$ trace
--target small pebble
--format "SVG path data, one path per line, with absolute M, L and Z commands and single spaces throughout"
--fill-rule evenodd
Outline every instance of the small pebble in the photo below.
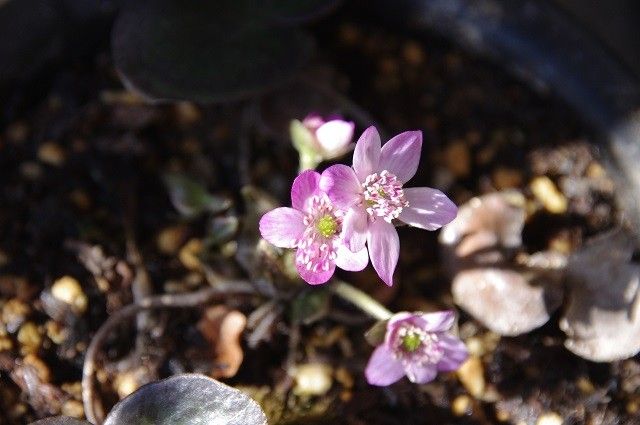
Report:
M 162 253 L 168 255 L 173 255 L 178 252 L 185 239 L 187 229 L 184 226 L 179 225 L 167 227 L 161 230 L 156 239 L 158 250 Z
M 475 356 L 470 356 L 468 360 L 457 370 L 457 375 L 460 381 L 468 392 L 471 395 L 476 398 L 482 397 L 485 387 L 484 371 L 481 359 Z
M 45 331 L 47 336 L 54 344 L 59 345 L 63 343 L 67 339 L 68 335 L 68 331 L 61 325 L 57 321 L 50 320 L 45 323 Z
M 23 360 L 23 364 L 33 367 L 40 381 L 45 383 L 50 382 L 51 378 L 51 373 L 48 366 L 43 362 L 40 358 L 33 354 L 27 354 Z
M 44 163 L 50 165 L 58 167 L 64 164 L 66 160 L 66 155 L 64 150 L 59 145 L 54 142 L 45 142 L 39 147 L 37 155 L 39 160 Z
M 25 303 L 16 298 L 13 298 L 6 302 L 2 308 L 1 316 L 0 316 L 8 332 L 13 333 L 23 324 L 30 312 L 29 306 Z
M 201 263 L 199 255 L 203 250 L 203 245 L 201 240 L 195 239 L 191 239 L 180 249 L 179 254 L 179 258 L 184 267 L 190 270 L 197 271 L 201 269 Z
M 332 368 L 326 364 L 316 363 L 310 363 L 306 364 L 295 366 L 294 374 L 295 386 L 293 390 L 296 395 L 303 396 L 320 396 L 326 394 L 332 386 Z
M 448 145 L 444 152 L 444 160 L 447 167 L 454 176 L 459 178 L 466 177 L 471 172 L 471 158 L 469 150 L 465 142 L 461 140 L 455 140 L 448 144 Z
M 85 415 L 83 405 L 80 401 L 71 399 L 73 400 L 68 400 L 62 405 L 61 412 L 62 415 L 78 419 L 83 419 Z
M 554 412 L 543 413 L 538 419 L 537 418 L 536 425 L 562 425 L 563 421 L 562 417 L 558 414 Z
M 83 290 L 79 282 L 74 278 L 70 276 L 65 276 L 55 281 L 51 288 L 51 293 L 54 298 L 67 304 L 76 312 L 81 314 L 86 311 L 88 303 L 88 299 Z
M 27 355 L 25 354 L 33 353 L 37 352 L 40 347 L 42 341 L 42 337 L 39 332 L 38 327 L 32 322 L 25 322 L 20 328 L 17 335 L 17 339 L 21 346 L 21 353 Z
M 555 214 L 562 214 L 566 212 L 568 207 L 568 202 L 566 198 L 558 189 L 552 180 L 545 176 L 535 177 L 531 182 L 530 187 L 532 192 L 536 198 L 545 208 L 548 211 Z
M 452 405 L 452 411 L 455 416 L 463 416 L 471 413 L 472 407 L 472 402 L 471 398 L 467 395 L 459 395 L 453 400 Z

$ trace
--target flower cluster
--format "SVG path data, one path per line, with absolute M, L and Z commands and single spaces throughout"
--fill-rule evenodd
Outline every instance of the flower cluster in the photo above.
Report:
M 370 384 L 380 386 L 387 386 L 397 381 L 406 375 L 411 382 L 422 384 L 426 383 L 434 379 L 438 372 L 456 370 L 468 358 L 468 352 L 464 343 L 450 333 L 455 320 L 455 314 L 449 311 L 432 313 L 409 313 L 405 312 L 397 313 L 388 320 L 384 342 L 376 348 L 367 365 L 365 372 L 366 379 Z
M 296 249 L 295 263 L 300 276 L 311 285 L 323 284 L 331 279 L 336 267 L 351 271 L 359 271 L 365 268 L 370 260 L 378 276 L 391 287 L 400 252 L 399 239 L 395 226 L 397 221 L 426 230 L 435 230 L 456 218 L 457 208 L 441 191 L 427 187 L 405 188 L 406 184 L 417 172 L 422 144 L 422 132 L 408 131 L 397 135 L 383 145 L 375 126 L 366 129 L 355 145 L 352 167 L 339 164 L 328 167 L 322 174 L 305 168 L 314 168 L 323 160 L 335 158 L 349 150 L 354 124 L 340 120 L 325 121 L 316 116 L 309 116 L 302 122 L 293 120 L 291 128 L 292 140 L 300 155 L 301 174 L 294 180 L 291 191 L 291 207 L 276 208 L 262 216 L 259 226 L 263 238 L 279 247 Z M 384 342 L 376 348 L 367 366 L 365 374 L 370 385 L 388 386 L 406 375 L 414 383 L 425 383 L 433 380 L 437 372 L 457 369 L 468 356 L 464 343 L 450 333 L 455 317 L 453 312 L 392 314 L 378 303 L 374 316 L 383 319 L 389 317 Z M 369 296 L 352 289 L 335 293 L 349 294 L 351 301 Z

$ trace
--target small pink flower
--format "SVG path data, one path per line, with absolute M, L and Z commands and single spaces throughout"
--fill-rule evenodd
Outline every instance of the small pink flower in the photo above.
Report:
M 310 114 L 301 122 L 314 136 L 314 141 L 320 155 L 323 159 L 333 159 L 344 154 L 349 150 L 353 135 L 355 126 L 353 122 L 346 121 L 337 118 L 326 121 L 318 115 L 314 114 Z
M 365 376 L 370 385 L 387 386 L 397 381 L 406 375 L 410 381 L 419 384 L 424 384 L 433 380 L 439 372 L 456 370 L 468 358 L 468 352 L 465 345 L 461 340 L 449 333 L 455 321 L 455 316 L 452 310 L 432 313 L 413 313 L 403 312 L 395 314 L 388 322 L 384 342 L 375 349 L 365 369 Z
M 292 208 L 285 207 L 277 208 L 267 213 L 261 218 L 259 226 L 262 237 L 276 246 L 283 248 L 296 248 L 295 262 L 298 272 L 305 281 L 312 285 L 326 283 L 333 275 L 336 266 L 349 271 L 359 271 L 365 268 L 368 262 L 368 254 L 366 248 L 353 252 L 344 245 L 341 235 L 344 213 L 340 210 L 336 209 L 325 193 L 319 190 L 320 173 L 309 170 L 301 173 L 294 181 L 291 190 Z
M 421 152 L 422 136 L 421 131 L 407 131 L 394 137 L 381 147 L 381 139 L 374 126 L 367 128 L 356 144 L 353 159 L 353 168 L 339 164 L 327 168 L 321 175 L 320 186 L 336 206 L 347 211 L 343 223 L 343 236 L 351 251 L 360 251 L 367 243 L 372 264 L 382 280 L 390 287 L 393 283 L 393 276 L 399 256 L 399 238 L 392 221 L 398 219 L 411 226 L 433 231 L 453 220 L 457 213 L 457 207 L 441 191 L 426 187 L 404 188 L 404 184 L 413 177 L 417 170 Z

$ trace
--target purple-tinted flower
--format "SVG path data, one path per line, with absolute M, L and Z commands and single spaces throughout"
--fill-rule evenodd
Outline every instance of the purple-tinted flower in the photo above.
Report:
M 319 190 L 320 173 L 309 170 L 302 173 L 294 180 L 291 191 L 292 208 L 285 207 L 277 208 L 267 213 L 261 218 L 259 226 L 262 237 L 271 243 L 282 248 L 297 248 L 295 259 L 297 269 L 303 279 L 310 284 L 321 284 L 327 282 L 333 274 L 336 266 L 348 271 L 359 271 L 366 267 L 368 260 L 367 248 L 354 252 L 346 247 L 341 238 L 344 213 L 335 208 L 325 193 Z
M 360 251 L 367 243 L 372 264 L 380 277 L 390 287 L 393 283 L 393 274 L 399 257 L 399 238 L 392 221 L 397 218 L 409 225 L 428 230 L 435 230 L 455 219 L 457 208 L 441 191 L 426 187 L 404 188 L 404 184 L 413 177 L 417 169 L 421 153 L 422 135 L 421 131 L 408 131 L 394 137 L 381 147 L 381 140 L 376 128 L 372 126 L 365 131 L 357 142 L 353 158 L 353 167 L 342 165 L 335 165 L 326 169 L 322 174 L 320 186 L 338 208 L 347 210 L 343 225 L 344 238 L 352 251 Z
M 367 365 L 365 372 L 366 379 L 370 384 L 380 386 L 387 386 L 397 381 L 406 375 L 411 382 L 422 384 L 432 381 L 439 372 L 456 370 L 468 358 L 468 352 L 464 343 L 449 332 L 454 323 L 455 315 L 451 310 L 433 313 L 413 313 L 403 312 L 395 314 L 388 322 L 384 342 L 375 349 Z
M 326 121 L 318 115 L 314 114 L 309 114 L 301 123 L 314 135 L 314 139 L 324 159 L 330 159 L 335 158 L 345 153 L 349 150 L 349 145 L 352 140 L 355 126 L 354 123 L 337 118 Z
M 300 170 L 315 169 L 319 163 L 325 160 L 330 160 L 341 156 L 353 148 L 352 140 L 355 126 L 353 122 L 346 121 L 339 118 L 330 119 L 326 121 L 320 115 L 312 114 L 306 117 L 303 121 L 293 120 L 290 125 L 290 133 L 293 145 L 298 150 L 300 157 Z

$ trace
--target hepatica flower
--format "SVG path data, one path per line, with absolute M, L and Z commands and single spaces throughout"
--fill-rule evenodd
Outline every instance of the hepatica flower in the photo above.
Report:
M 432 381 L 439 372 L 456 370 L 468 358 L 468 352 L 464 343 L 449 332 L 454 323 L 455 315 L 451 310 L 433 313 L 413 313 L 403 312 L 395 314 L 388 322 L 384 342 L 375 349 L 366 367 L 365 374 L 367 380 L 371 385 L 386 386 L 400 380 L 405 374 L 411 382 L 422 384 Z
M 337 118 L 325 121 L 323 118 L 315 114 L 310 114 L 303 121 L 293 120 L 290 126 L 290 134 L 294 146 L 298 151 L 300 155 L 300 170 L 314 169 L 320 162 L 337 158 L 343 155 L 353 147 L 352 141 L 355 126 L 354 123 Z
M 311 285 L 326 283 L 333 275 L 336 266 L 349 271 L 359 271 L 366 267 L 369 259 L 366 248 L 353 252 L 342 241 L 343 211 L 336 209 L 326 194 L 319 190 L 320 173 L 310 170 L 302 173 L 294 180 L 291 191 L 292 208 L 285 207 L 277 208 L 267 213 L 261 218 L 259 226 L 262 237 L 278 247 L 296 249 L 295 263 L 298 271 L 303 279 Z
M 372 264 L 382 280 L 390 287 L 393 283 L 393 274 L 399 257 L 399 240 L 397 232 L 392 222 L 397 219 L 411 226 L 429 230 L 435 230 L 455 219 L 457 208 L 441 191 L 427 187 L 405 188 L 404 186 L 416 173 L 420 157 L 422 142 L 422 133 L 418 131 L 408 131 L 397 135 L 381 147 L 381 140 L 376 128 L 372 126 L 367 129 L 356 143 L 353 159 L 353 168 L 340 164 L 329 167 L 322 173 L 320 186 L 337 207 L 347 211 L 343 221 L 343 237 L 352 251 L 358 252 L 367 244 Z

